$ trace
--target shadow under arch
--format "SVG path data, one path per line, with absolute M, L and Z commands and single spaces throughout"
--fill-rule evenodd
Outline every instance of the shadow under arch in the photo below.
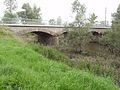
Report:
M 54 36 L 48 33 L 40 31 L 33 31 L 30 33 L 33 33 L 37 35 L 37 39 L 39 40 L 37 40 L 40 44 L 47 45 L 53 45 L 55 43 Z

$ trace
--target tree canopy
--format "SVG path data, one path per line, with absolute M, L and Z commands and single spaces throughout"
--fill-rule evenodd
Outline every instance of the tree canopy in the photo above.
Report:
M 79 53 L 83 53 L 84 52 L 84 48 L 86 44 L 90 41 L 89 33 L 86 31 L 88 31 L 88 27 L 87 26 L 85 14 L 86 10 L 85 6 L 80 3 L 79 0 L 75 0 L 72 4 L 72 11 L 75 16 L 75 18 L 73 22 L 73 23 L 70 24 L 71 29 L 70 27 L 69 29 L 67 28 L 69 32 L 67 34 L 64 38 L 62 42 L 61 41 L 62 45 L 60 45 L 66 49 L 64 50 L 67 50 L 71 52 Z
M 40 12 L 40 8 L 37 8 L 34 4 L 34 7 L 32 8 L 29 3 L 25 3 L 24 5 L 23 3 L 22 9 L 25 11 L 22 11 L 18 12 L 18 16 L 22 18 L 29 19 L 41 19 Z
M 75 17 L 74 26 L 78 26 L 79 27 L 84 26 L 85 16 L 86 9 L 85 6 L 80 3 L 79 0 L 75 0 L 72 4 L 72 11 L 75 15 Z
M 95 24 L 97 21 L 96 22 L 97 16 L 94 14 L 96 13 L 92 13 L 90 16 L 90 18 L 88 19 L 91 25 Z
M 17 14 L 11 13 L 7 11 L 4 13 L 4 17 L 2 19 L 3 23 L 11 24 L 14 23 L 18 23 Z

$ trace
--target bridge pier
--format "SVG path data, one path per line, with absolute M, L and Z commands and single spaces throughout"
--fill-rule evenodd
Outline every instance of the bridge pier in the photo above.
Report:
M 53 36 L 53 42 L 52 40 L 53 44 L 54 45 L 58 45 L 59 43 L 59 37 L 57 36 Z

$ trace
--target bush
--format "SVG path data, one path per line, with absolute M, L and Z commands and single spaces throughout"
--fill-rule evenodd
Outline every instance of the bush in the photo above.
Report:
M 112 30 L 108 32 L 107 33 L 107 34 L 103 36 L 99 42 L 100 43 L 105 46 L 106 46 L 109 51 L 114 54 L 118 56 L 120 55 L 120 39 L 119 41 L 120 37 L 120 31 L 118 31 L 114 30 L 116 31 Z
M 110 59 L 112 60 L 108 59 L 105 60 L 104 58 L 100 57 L 97 56 L 96 58 L 90 57 L 91 56 L 87 57 L 79 57 L 78 59 L 74 60 L 74 65 L 77 69 L 78 68 L 82 70 L 84 70 L 94 73 L 96 75 L 105 77 L 109 77 L 108 76 L 114 79 L 118 78 L 117 77 L 116 69 L 111 65 L 113 61 L 114 60 Z
M 64 48 L 62 49 L 66 50 L 70 52 L 73 52 L 80 53 L 85 51 L 85 48 L 86 44 L 90 42 L 90 33 L 88 33 L 88 28 L 86 27 L 82 28 L 82 27 L 77 28 L 79 27 L 75 28 L 73 28 L 69 30 L 68 34 L 63 38 L 63 40 L 60 45 L 60 48 Z

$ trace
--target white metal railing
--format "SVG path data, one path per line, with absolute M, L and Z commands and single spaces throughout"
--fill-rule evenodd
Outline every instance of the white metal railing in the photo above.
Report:
M 2 24 L 6 25 L 4 24 L 9 25 L 44 25 L 49 26 L 47 25 L 54 26 L 65 26 L 67 24 L 68 26 L 68 23 L 64 22 L 62 22 L 58 24 L 56 21 L 52 23 L 49 22 L 49 20 L 36 19 L 32 19 L 18 18 L 0 18 L 0 25 L 4 25 Z M 109 26 L 110 25 L 106 26 L 102 24 L 95 24 L 91 26 L 95 28 L 100 27 L 111 27 Z
M 57 24 L 57 22 L 53 23 L 50 23 L 49 20 L 33 19 L 29 19 L 21 18 L 4 18 L 0 20 L 0 24 L 18 24 L 27 25 L 25 24 L 30 25 L 56 25 L 59 26 L 57 25 L 62 26 L 65 25 L 63 23 Z

